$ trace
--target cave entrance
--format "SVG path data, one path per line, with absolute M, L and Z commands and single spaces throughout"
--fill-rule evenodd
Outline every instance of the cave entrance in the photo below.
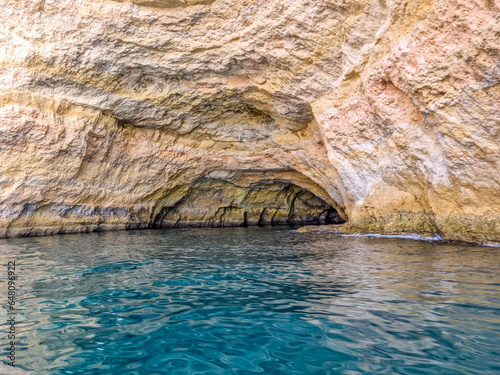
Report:
M 204 227 L 268 226 L 283 225 L 311 225 L 340 224 L 345 222 L 332 206 L 306 189 L 288 182 L 276 181 L 265 181 L 244 186 L 223 180 L 203 178 L 190 185 L 173 190 L 160 200 L 153 213 L 151 227 L 156 228 Z
M 318 221 L 313 222 L 312 224 L 322 225 L 337 224 L 342 224 L 346 222 L 332 206 L 330 206 L 327 210 L 323 211 L 318 218 Z
M 323 200 L 315 195 L 311 192 L 303 188 L 296 185 L 290 184 L 282 189 L 276 196 L 276 202 L 284 211 L 288 213 L 286 218 L 282 216 L 278 218 L 274 217 L 269 220 L 269 214 L 264 219 L 262 215 L 257 225 L 265 226 L 266 225 L 281 225 L 283 224 L 296 226 L 297 225 L 314 225 L 339 224 L 345 222 L 334 208 Z M 262 214 L 267 213 L 268 209 L 265 209 Z

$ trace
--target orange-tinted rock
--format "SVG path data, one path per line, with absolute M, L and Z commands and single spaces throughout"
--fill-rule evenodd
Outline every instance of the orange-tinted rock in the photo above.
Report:
M 498 1 L 434 0 L 355 1 L 351 0 L 245 1 L 233 0 L 55 1 L 1 0 L 0 5 L 0 159 L 0 235 L 7 236 L 157 226 L 160 213 L 178 214 L 185 225 L 214 225 L 227 219 L 227 225 L 250 224 L 272 214 L 289 219 L 293 204 L 284 197 L 292 190 L 296 199 L 312 193 L 294 216 L 304 221 L 332 205 L 345 220 L 350 231 L 388 233 L 438 233 L 446 238 L 479 242 L 500 240 L 500 119 L 500 14 Z M 210 196 L 201 207 L 200 188 Z

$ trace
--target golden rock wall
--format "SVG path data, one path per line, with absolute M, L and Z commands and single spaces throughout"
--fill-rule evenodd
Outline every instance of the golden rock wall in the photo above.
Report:
M 347 221 L 342 230 L 348 232 L 402 233 L 437 233 L 446 238 L 477 242 L 500 241 L 500 1 L 494 0 L 123 0 L 0 0 L 0 236 L 32 235 L 64 232 L 179 225 L 249 225 L 276 215 L 276 221 L 310 222 L 310 218 L 331 206 Z

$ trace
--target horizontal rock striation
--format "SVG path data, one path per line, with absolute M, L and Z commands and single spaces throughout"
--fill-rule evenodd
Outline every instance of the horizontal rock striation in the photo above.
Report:
M 320 223 L 347 219 L 344 230 L 354 232 L 439 234 L 445 238 L 477 242 L 500 241 L 500 2 L 493 0 L 249 0 L 0 0 L 0 237 L 114 229 L 156 227 Z

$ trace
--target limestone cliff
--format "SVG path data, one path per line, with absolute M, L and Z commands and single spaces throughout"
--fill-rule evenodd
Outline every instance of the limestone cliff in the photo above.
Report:
M 327 222 L 335 209 L 346 221 L 343 231 L 390 233 L 438 233 L 446 238 L 474 241 L 500 241 L 500 2 L 496 0 L 14 0 L 0 0 L 0 236 L 8 236 L 125 228 Z

